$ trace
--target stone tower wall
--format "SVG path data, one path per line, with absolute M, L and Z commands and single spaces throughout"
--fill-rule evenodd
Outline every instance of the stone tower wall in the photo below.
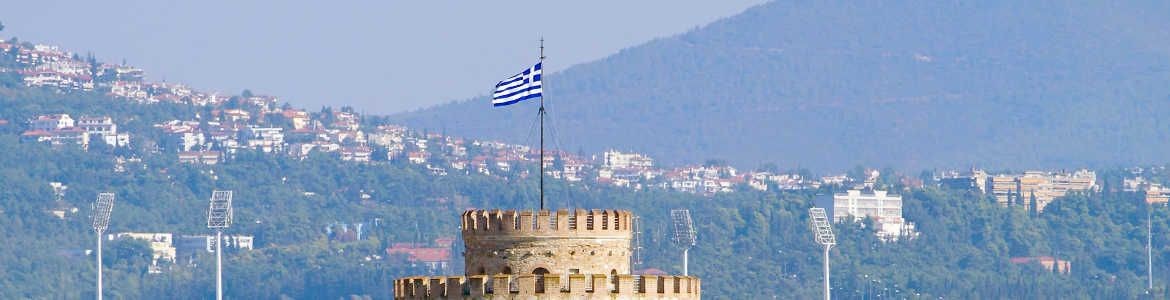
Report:
M 581 274 L 561 275 L 551 274 L 546 276 L 534 275 L 520 275 L 425 277 L 414 277 L 402 278 L 394 281 L 394 299 L 664 299 L 673 299 L 682 300 L 701 299 L 701 281 L 697 277 L 677 276 Z
M 629 266 L 632 213 L 622 210 L 561 210 L 553 213 L 547 210 L 536 211 L 524 210 L 469 210 L 462 214 L 462 232 L 465 243 L 465 257 L 466 275 L 527 274 L 545 273 L 564 274 L 631 274 Z

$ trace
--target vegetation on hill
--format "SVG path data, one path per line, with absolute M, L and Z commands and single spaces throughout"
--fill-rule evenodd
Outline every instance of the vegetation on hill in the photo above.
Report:
M 955 2 L 857 3 L 775 1 L 682 35 L 656 40 L 547 77 L 545 88 L 551 121 L 565 149 L 603 150 L 609 147 L 644 152 L 664 162 L 676 164 L 721 157 L 741 168 L 772 162 L 788 168 L 805 167 L 815 171 L 840 170 L 856 165 L 888 164 L 912 170 L 931 167 L 1110 167 L 1140 163 L 1161 163 L 1170 125 L 1164 119 L 1170 108 L 1170 35 L 1165 3 L 1087 3 L 994 1 L 976 4 Z M 394 120 L 416 128 L 442 129 L 452 134 L 528 142 L 535 141 L 528 126 L 536 116 L 536 102 L 505 108 L 491 108 L 484 97 L 393 116 Z
M 84 251 L 94 246 L 89 204 L 99 192 L 117 192 L 109 232 L 167 232 L 176 234 L 205 234 L 207 199 L 213 189 L 235 190 L 235 224 L 226 233 L 256 236 L 256 250 L 227 252 L 224 284 L 229 298 L 270 299 L 283 297 L 311 300 L 351 296 L 391 297 L 392 278 L 417 274 L 417 268 L 384 257 L 386 247 L 398 242 L 458 236 L 458 213 L 467 208 L 531 208 L 536 200 L 536 177 L 453 175 L 435 176 L 423 167 L 402 162 L 347 163 L 332 155 L 311 155 L 303 160 L 244 151 L 225 163 L 212 166 L 180 164 L 172 152 L 157 152 L 145 145 L 158 144 L 164 137 L 150 125 L 172 119 L 188 119 L 208 108 L 162 103 L 134 104 L 95 93 L 24 87 L 18 77 L 0 72 L 0 239 L 9 245 L 0 253 L 0 299 L 92 297 L 95 259 Z M 838 246 L 833 250 L 833 285 L 837 298 L 910 297 L 911 295 L 935 298 L 1169 298 L 1170 212 L 1164 205 L 1150 208 L 1139 195 L 1117 191 L 1123 171 L 1101 171 L 1102 191 L 1073 195 L 1054 201 L 1037 217 L 1021 209 L 998 207 L 991 198 L 967 191 L 927 188 L 909 190 L 882 171 L 881 185 L 904 194 L 906 218 L 917 223 L 920 238 L 889 243 L 879 241 L 870 222 L 837 224 Z M 806 215 L 814 197 L 834 190 L 764 192 L 742 189 L 708 197 L 659 190 L 637 191 L 551 181 L 547 197 L 551 208 L 581 207 L 630 209 L 642 217 L 645 262 L 639 268 L 659 268 L 671 273 L 680 273 L 680 251 L 669 244 L 669 208 L 691 208 L 699 237 L 698 246 L 690 251 L 692 273 L 703 279 L 704 296 L 715 299 L 745 299 L 769 294 L 784 298 L 809 299 L 820 295 L 820 250 L 813 244 Z M 210 298 L 214 292 L 212 254 L 183 255 L 175 264 L 163 263 L 159 274 L 148 273 L 151 260 L 147 244 L 123 239 L 105 244 L 106 295 L 113 298 Z M 22 141 L 23 121 L 40 114 L 111 115 L 124 130 L 134 132 L 133 149 L 88 149 Z M 706 123 L 702 113 L 678 119 L 692 127 L 658 124 L 686 137 L 689 130 L 704 130 L 711 136 L 755 138 L 720 123 Z M 940 118 L 954 123 L 973 121 L 969 111 L 1022 118 L 1030 111 L 1009 105 L 996 109 L 958 108 L 918 121 L 933 125 Z M 368 222 L 379 218 L 379 225 L 370 227 L 366 239 L 350 242 L 331 238 L 323 228 L 334 222 Z M 1155 288 L 1148 296 L 1145 289 L 1145 216 L 1153 216 Z M 1020 256 L 1051 256 L 1072 262 L 1070 275 L 1049 272 L 1034 264 L 1012 264 L 1009 259 Z M 825 107 L 852 107 L 853 103 L 808 104 L 806 110 L 825 113 L 805 116 L 807 122 L 828 116 L 847 121 L 853 115 Z M 823 163 L 853 165 L 853 160 L 833 154 L 858 147 L 809 148 L 825 152 Z M 1125 110 L 1134 125 L 1159 109 L 1159 104 Z M 747 12 L 754 22 L 767 22 L 780 3 Z M 722 61 L 708 59 L 713 52 L 684 53 L 679 55 L 715 68 Z M 635 108 L 598 104 L 591 109 L 627 119 L 637 116 L 605 111 Z M 69 187 L 62 202 L 56 201 L 48 182 L 61 182 Z M 1099 147 L 1129 149 L 1129 133 Z M 663 112 L 691 112 L 691 105 L 662 103 Z M 1146 86 L 1158 80 L 1135 82 L 1128 89 L 1135 93 L 1155 93 Z M 571 72 L 617 73 L 598 63 Z M 750 36 L 751 31 L 733 31 L 736 18 L 711 26 Z M 1090 108 L 1055 106 L 1068 114 L 1088 113 Z M 737 106 L 713 101 L 702 106 L 719 111 Z M 684 64 L 668 76 L 696 76 Z M 898 107 L 915 106 L 897 101 L 881 105 L 896 113 Z M 759 138 L 757 142 L 796 141 L 796 137 Z M 460 274 L 461 257 L 453 256 L 451 273 Z M 598 132 L 622 127 L 608 123 L 593 124 Z M 680 42 L 667 39 L 629 52 L 649 51 L 656 44 Z M 610 85 L 616 82 L 580 82 L 581 87 Z M 444 116 L 443 121 L 469 122 L 459 116 Z M 523 110 L 496 110 L 501 114 L 521 114 Z M 897 156 L 880 162 L 898 165 Z M 49 212 L 65 209 L 64 219 Z M 744 89 L 769 96 L 767 90 Z M 664 159 L 686 159 L 685 153 Z M 702 30 L 684 37 L 700 38 Z M 797 91 L 813 96 L 818 90 Z M 1154 123 L 1147 130 L 1162 130 Z
M 113 158 L 107 154 L 19 142 L 14 134 L 0 135 L 0 164 L 5 165 L 0 182 L 0 237 L 15 247 L 1 255 L 0 298 L 74 298 L 93 288 L 93 257 L 70 254 L 93 246 L 87 206 L 98 191 L 114 191 L 118 197 L 109 231 L 205 233 L 206 200 L 212 189 L 235 190 L 236 224 L 227 232 L 257 236 L 257 250 L 228 253 L 226 273 L 228 296 L 243 298 L 334 298 L 347 295 L 389 296 L 391 279 L 418 272 L 386 260 L 366 260 L 394 242 L 458 235 L 458 213 L 469 207 L 532 208 L 535 182 L 530 178 L 511 183 L 488 177 L 456 175 L 433 177 L 417 166 L 406 164 L 356 164 L 328 156 L 314 156 L 305 160 L 244 154 L 229 163 L 211 167 L 176 164 L 172 158 L 146 155 L 141 163 L 130 163 L 123 173 L 114 172 Z M 931 188 L 906 192 L 906 217 L 918 223 L 921 238 L 886 244 L 858 224 L 838 224 L 839 246 L 833 250 L 833 285 L 839 298 L 857 298 L 880 291 L 904 297 L 917 293 L 930 296 L 992 298 L 1046 298 L 1060 295 L 1135 298 L 1144 293 L 1144 220 L 1147 209 L 1136 194 L 1114 192 L 1106 182 L 1106 192 L 1071 196 L 1052 203 L 1040 217 L 1030 217 L 1025 211 L 1000 207 L 980 194 Z M 793 298 L 814 298 L 819 294 L 820 267 L 819 250 L 811 241 L 806 214 L 815 192 L 758 192 L 746 190 L 709 197 L 657 191 L 641 192 L 619 189 L 581 189 L 554 182 L 549 189 L 550 207 L 609 207 L 630 209 L 643 217 L 646 264 L 641 265 L 680 273 L 679 252 L 668 242 L 668 209 L 685 207 L 693 210 L 700 242 L 691 252 L 691 272 L 703 278 L 706 297 L 739 299 L 763 292 Z M 146 245 L 118 241 L 106 244 L 107 295 L 131 298 L 207 298 L 214 292 L 212 255 L 202 254 L 167 267 L 161 275 L 145 273 L 150 258 Z M 331 222 L 366 220 L 377 217 L 385 221 L 364 241 L 342 242 L 329 239 L 321 228 Z M 1010 265 L 1009 257 L 1047 255 L 1072 261 L 1074 270 L 1068 275 L 1052 274 L 1035 265 Z M 45 211 L 56 206 L 48 181 L 61 181 L 69 186 L 65 201 L 81 211 L 61 221 Z M 1170 261 L 1170 241 L 1160 234 L 1154 240 L 1155 262 Z M 1170 211 L 1161 206 L 1154 210 L 1154 232 L 1169 231 Z M 1158 294 L 1169 281 L 1166 276 L 1156 275 Z M 369 193 L 373 197 L 363 201 L 359 193 Z M 1119 177 L 1108 175 L 1114 186 Z

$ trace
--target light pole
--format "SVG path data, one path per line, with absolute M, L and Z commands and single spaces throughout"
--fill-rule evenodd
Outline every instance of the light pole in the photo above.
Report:
M 1152 293 L 1153 289 L 1152 264 L 1152 213 L 1153 205 L 1147 205 L 1147 262 L 1147 271 L 1148 285 L 1147 289 L 1148 293 Z
M 829 255 L 831 247 L 836 244 L 835 237 L 830 223 L 824 208 L 814 207 L 810 209 L 810 224 L 813 230 L 815 241 L 823 247 L 824 252 L 824 295 L 826 300 L 831 299 L 830 274 L 830 259 Z
M 688 250 L 696 244 L 696 235 L 693 226 L 693 222 L 688 209 L 675 209 L 671 211 L 671 216 L 674 227 L 674 235 L 673 242 L 683 250 L 683 276 L 689 276 L 688 269 Z
M 97 265 L 96 298 L 99 300 L 103 299 L 102 268 L 102 236 L 108 227 L 109 220 L 114 202 L 115 197 L 115 193 L 100 193 L 97 198 L 93 206 L 94 213 L 93 218 L 93 228 L 97 237 L 96 261 Z
M 222 231 L 230 226 L 232 219 L 232 191 L 223 191 L 215 190 L 213 193 L 209 203 L 208 220 L 207 225 L 209 229 L 214 229 L 216 233 L 215 249 L 216 255 L 216 300 L 222 300 L 223 295 L 222 280 L 222 252 L 223 248 Z

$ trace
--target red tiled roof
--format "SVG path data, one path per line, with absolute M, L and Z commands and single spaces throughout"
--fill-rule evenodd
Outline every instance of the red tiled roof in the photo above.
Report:
M 1034 256 L 1032 257 L 1014 257 L 1010 258 L 1010 262 L 1014 264 L 1022 264 L 1029 263 L 1035 261 L 1056 261 L 1055 257 L 1047 256 Z
M 388 255 L 401 254 L 407 254 L 409 261 L 430 262 L 450 261 L 450 249 L 446 248 L 425 248 L 408 246 L 401 244 L 395 244 L 395 246 L 387 249 L 386 252 Z
M 42 130 L 30 130 L 23 133 L 22 136 L 49 136 L 50 134 L 49 132 Z

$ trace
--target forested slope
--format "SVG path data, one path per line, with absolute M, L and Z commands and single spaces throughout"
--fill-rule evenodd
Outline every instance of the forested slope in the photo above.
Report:
M 789 167 L 805 167 L 820 171 L 839 170 L 859 164 L 897 166 L 912 169 L 943 166 L 1026 167 L 1112 166 L 1142 162 L 1160 163 L 1170 128 L 1164 117 L 1170 109 L 1170 7 L 1161 2 L 1073 3 L 1056 1 L 908 2 L 810 2 L 775 1 L 678 36 L 649 41 L 598 61 L 582 64 L 546 77 L 545 88 L 552 124 L 564 149 L 594 151 L 614 148 L 645 152 L 665 163 L 678 164 L 717 158 L 747 168 L 770 162 Z M 534 142 L 535 103 L 493 110 L 484 97 L 476 98 L 393 116 L 408 125 L 460 135 Z M 550 53 L 555 53 L 555 39 L 550 39 Z

